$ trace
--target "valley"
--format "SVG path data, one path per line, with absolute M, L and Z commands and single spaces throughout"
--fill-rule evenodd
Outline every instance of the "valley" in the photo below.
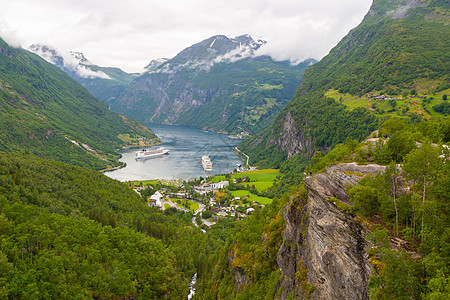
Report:
M 93 95 L 106 102 L 109 108 L 125 116 L 143 123 L 172 124 L 187 126 L 229 134 L 242 134 L 246 137 L 259 131 L 270 124 L 275 116 L 291 99 L 306 68 L 316 62 L 314 59 L 308 59 L 296 64 L 286 61 L 275 61 L 269 57 L 257 55 L 257 50 L 267 42 L 260 40 L 254 40 L 249 34 L 232 38 L 220 35 L 211 37 L 185 49 L 172 58 L 152 60 L 141 74 L 128 74 L 116 68 L 106 68 L 95 65 L 78 52 L 60 53 L 56 50 L 43 45 L 31 45 L 30 50 L 41 56 L 61 69 L 88 89 Z
M 189 212 L 193 214 L 192 222 L 196 227 L 200 227 L 205 232 L 221 221 L 229 220 L 238 221 L 250 215 L 253 211 L 258 210 L 271 203 L 272 199 L 264 196 L 266 190 L 273 186 L 274 182 L 283 176 L 276 170 L 258 170 L 254 171 L 240 172 L 231 174 L 211 176 L 204 179 L 182 180 L 154 180 L 132 181 L 126 183 L 141 195 L 147 198 L 147 204 L 151 207 L 157 207 L 163 211 L 173 209 L 181 211 L 185 213 Z
M 130 28 L 138 32 L 132 47 L 145 43 L 151 50 L 163 45 L 145 41 L 161 34 L 170 45 L 180 42 L 172 34 L 179 30 L 201 42 L 172 49 L 173 57 L 152 59 L 141 72 L 129 73 L 115 67 L 103 67 L 88 60 L 81 52 L 66 52 L 45 45 L 48 39 L 25 49 L 12 42 L 24 31 L 2 29 L 0 43 L 0 299 L 363 299 L 447 299 L 450 294 L 450 196 L 450 126 L 448 97 L 450 93 L 450 16 L 448 0 L 374 0 L 363 19 L 317 61 L 309 57 L 316 40 L 323 42 L 313 27 L 339 27 L 325 16 L 328 10 L 339 17 L 341 7 L 351 19 L 348 3 L 332 4 L 314 21 L 304 14 L 297 20 L 300 2 L 284 3 L 261 11 L 242 2 L 224 19 L 211 20 L 217 16 L 206 9 L 202 18 L 194 13 L 195 3 L 158 7 L 136 2 L 118 5 L 113 1 L 100 9 L 77 2 L 79 18 L 65 10 L 63 24 L 77 24 L 77 32 L 69 37 L 86 46 L 94 35 L 100 42 L 111 38 L 125 45 Z M 245 29 L 280 27 L 271 17 L 282 12 L 284 33 L 279 31 L 267 41 L 246 34 L 233 37 L 212 32 L 215 24 L 231 20 L 242 27 L 241 19 L 254 25 Z M 136 159 L 136 152 L 145 148 L 147 153 L 164 146 L 166 153 Z M 116 57 L 122 48 L 116 43 L 108 45 L 109 57 Z M 198 36 L 183 16 L 187 14 L 202 32 Z M 139 54 L 133 49 L 125 54 L 129 61 Z M 107 26 L 108 31 L 85 30 Z M 65 9 L 75 9 L 68 3 L 62 4 Z M 54 9 L 41 2 L 43 10 Z M 310 30 L 312 38 L 300 32 Z M 266 22 L 257 23 L 260 14 Z

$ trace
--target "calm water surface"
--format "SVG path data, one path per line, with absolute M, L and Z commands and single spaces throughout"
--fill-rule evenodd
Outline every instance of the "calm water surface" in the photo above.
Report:
M 230 139 L 225 135 L 187 127 L 168 125 L 155 125 L 148 125 L 162 141 L 162 145 L 151 147 L 146 147 L 146 149 L 151 149 L 163 146 L 170 150 L 170 154 L 143 160 L 135 161 L 135 153 L 138 149 L 125 150 L 121 151 L 123 157 L 119 159 L 127 164 L 126 168 L 104 173 L 110 177 L 121 181 L 155 179 L 189 179 L 231 172 L 237 165 L 242 163 L 241 159 L 230 150 L 242 141 L 240 140 Z M 208 173 L 203 170 L 201 163 L 201 157 L 208 154 L 213 164 L 213 171 Z

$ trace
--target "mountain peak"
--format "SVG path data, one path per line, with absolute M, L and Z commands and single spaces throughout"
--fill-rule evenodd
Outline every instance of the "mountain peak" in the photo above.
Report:
M 223 35 L 216 35 L 195 44 L 183 50 L 173 58 L 162 63 L 153 60 L 146 68 L 147 72 L 157 72 L 170 73 L 179 68 L 196 68 L 207 71 L 216 63 L 229 63 L 250 57 L 254 57 L 256 51 L 267 42 L 261 39 L 255 40 L 250 35 L 246 34 L 241 36 L 231 37 Z
M 170 59 L 164 58 L 157 58 L 159 59 L 154 59 L 150 61 L 150 62 L 144 69 L 145 71 L 143 72 L 151 72 L 155 71 L 162 65 L 168 61 Z
M 83 53 L 80 52 L 70 51 L 69 52 L 76 60 L 85 65 L 92 65 L 85 57 Z
M 46 45 L 34 44 L 27 49 L 36 54 L 70 74 L 72 74 L 84 78 L 96 78 L 111 79 L 108 75 L 101 71 L 91 69 L 91 66 L 95 66 L 84 56 L 84 54 L 80 52 L 71 51 L 67 52 L 61 52 Z
M 382 19 L 386 17 L 390 17 L 394 19 L 399 19 L 403 18 L 407 16 L 410 9 L 422 7 L 440 5 L 439 2 L 446 2 L 448 1 L 434 0 L 427 1 L 419 0 L 391 0 L 387 1 L 383 0 L 374 0 L 370 9 L 367 15 L 366 14 L 366 19 L 372 19 L 376 21 Z

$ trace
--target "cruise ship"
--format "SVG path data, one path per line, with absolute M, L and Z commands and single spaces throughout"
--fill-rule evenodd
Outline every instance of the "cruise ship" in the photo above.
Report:
M 160 147 L 156 149 L 148 150 L 144 149 L 135 153 L 135 159 L 145 159 L 163 155 L 169 153 L 169 150 L 163 147 Z
M 203 156 L 202 157 L 202 165 L 204 170 L 207 171 L 212 171 L 212 163 L 209 157 L 210 156 L 205 155 Z

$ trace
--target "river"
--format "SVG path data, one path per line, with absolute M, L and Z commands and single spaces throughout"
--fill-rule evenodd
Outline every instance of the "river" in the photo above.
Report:
M 235 169 L 238 164 L 242 164 L 242 160 L 237 155 L 231 151 L 233 147 L 237 146 L 242 140 L 230 139 L 225 135 L 188 127 L 169 125 L 158 125 L 150 124 L 148 125 L 162 141 L 161 145 L 145 148 L 150 149 L 162 146 L 170 150 L 170 154 L 143 160 L 136 161 L 134 156 L 137 149 L 131 149 L 120 151 L 122 155 L 120 161 L 124 162 L 128 165 L 124 168 L 104 173 L 110 177 L 122 181 L 156 179 L 190 179 L 218 174 L 228 173 Z M 213 171 L 208 173 L 203 170 L 201 163 L 201 157 L 208 154 L 213 164 Z

